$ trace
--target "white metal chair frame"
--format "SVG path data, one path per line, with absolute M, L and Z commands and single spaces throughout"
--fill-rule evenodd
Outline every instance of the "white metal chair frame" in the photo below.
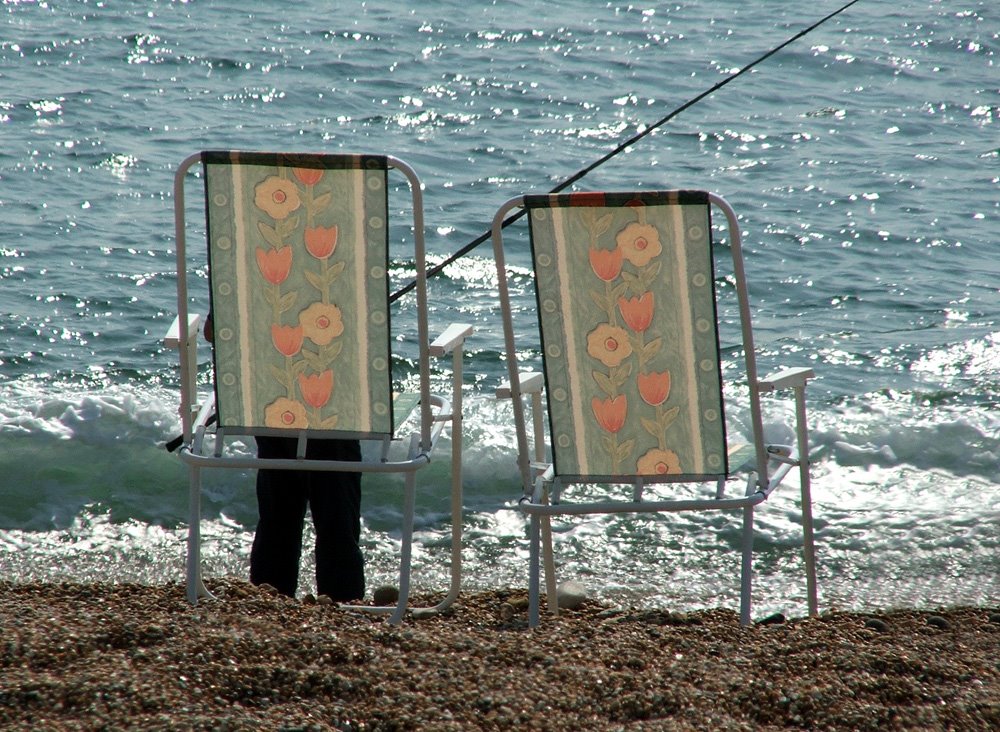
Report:
M 308 431 L 297 431 L 298 442 L 297 459 L 266 459 L 226 455 L 223 448 L 224 434 L 216 433 L 214 450 L 208 451 L 205 438 L 215 409 L 214 394 L 198 404 L 197 380 L 200 315 L 189 312 L 184 184 L 189 170 L 203 159 L 200 152 L 186 158 L 177 169 L 174 182 L 176 250 L 178 273 L 177 300 L 178 314 L 165 339 L 166 345 L 180 350 L 181 408 L 183 442 L 177 453 L 189 470 L 189 529 L 187 545 L 187 598 L 192 604 L 212 596 L 203 582 L 200 556 L 201 470 L 211 468 L 401 473 L 404 477 L 403 518 L 398 601 L 394 607 L 343 605 L 344 609 L 390 614 L 390 623 L 399 624 L 408 611 L 417 472 L 431 462 L 431 455 L 444 428 L 449 425 L 452 440 L 451 473 L 452 546 L 450 587 L 445 598 L 431 608 L 409 608 L 415 614 L 432 614 L 446 610 L 458 598 L 461 582 L 462 501 L 462 414 L 463 346 L 473 327 L 454 323 L 431 343 L 428 335 L 426 273 L 422 189 L 414 169 L 397 158 L 386 156 L 388 166 L 404 174 L 412 195 L 420 372 L 419 385 L 419 430 L 410 435 L 405 459 L 389 459 L 389 439 L 384 439 L 379 461 L 348 462 L 304 459 Z M 451 401 L 430 392 L 429 358 L 442 356 L 452 354 Z
M 632 500 L 562 503 L 559 496 L 560 480 L 546 457 L 543 414 L 543 373 L 519 373 L 517 362 L 510 296 L 507 284 L 502 232 L 505 217 L 514 209 L 525 207 L 525 196 L 513 197 L 499 208 L 492 222 L 492 238 L 497 269 L 509 381 L 497 388 L 497 398 L 511 398 L 517 436 L 518 462 L 523 491 L 518 507 L 529 519 L 529 625 L 533 627 L 539 623 L 540 549 L 544 551 L 547 603 L 550 613 L 558 613 L 550 521 L 553 515 L 672 512 L 695 510 L 743 510 L 740 623 L 747 626 L 751 621 L 751 594 L 754 508 L 765 501 L 792 469 L 798 466 L 801 490 L 804 559 L 807 578 L 808 614 L 816 616 L 818 609 L 805 396 L 806 383 L 816 375 L 810 368 L 790 368 L 758 379 L 740 231 L 735 210 L 720 196 L 709 192 L 709 202 L 723 212 L 727 222 L 741 323 L 749 397 L 754 451 L 753 461 L 743 496 L 726 497 L 724 479 L 719 479 L 714 498 L 682 500 L 643 500 L 643 479 L 635 480 Z M 795 398 L 796 438 L 795 445 L 769 445 L 764 442 L 760 395 L 790 388 Z M 532 418 L 530 448 L 524 401 L 529 401 Z

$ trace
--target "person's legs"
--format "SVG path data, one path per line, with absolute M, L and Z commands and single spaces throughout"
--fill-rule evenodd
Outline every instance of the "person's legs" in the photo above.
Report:
M 250 564 L 250 582 L 256 585 L 270 584 L 283 594 L 294 597 L 297 588 L 304 519 L 308 495 L 308 480 L 304 471 L 263 470 L 258 470 L 256 487 L 258 501 L 259 519 L 251 551 Z M 258 456 L 262 458 L 295 458 L 296 440 L 289 438 L 257 437 Z
M 310 476 L 309 503 L 316 532 L 316 562 L 317 594 L 328 596 L 335 601 L 345 601 L 363 598 L 365 589 L 364 560 L 359 544 L 360 538 L 361 474 L 342 472 L 311 472 Z M 361 458 L 359 441 L 351 440 L 311 440 L 307 449 L 307 458 L 357 461 Z

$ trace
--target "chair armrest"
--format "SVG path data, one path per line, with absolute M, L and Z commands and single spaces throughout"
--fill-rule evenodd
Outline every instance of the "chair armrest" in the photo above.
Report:
M 535 393 L 540 393 L 544 385 L 544 375 L 540 372 L 524 372 L 519 375 L 519 379 L 520 389 L 522 394 Z M 503 382 L 496 390 L 496 399 L 508 399 L 512 396 L 510 382 Z
M 759 380 L 758 385 L 759 390 L 764 393 L 787 388 L 804 387 L 808 380 L 815 377 L 815 373 L 813 369 L 804 367 L 786 369 L 767 376 L 763 379 Z
M 467 337 L 471 335 L 473 328 L 471 325 L 463 324 L 452 324 L 447 327 L 445 331 L 434 340 L 430 345 L 430 356 L 439 357 L 451 352 L 461 347 Z
M 170 348 L 180 348 L 180 331 L 179 316 L 176 315 L 164 338 L 164 345 Z M 192 336 L 197 337 L 199 332 L 201 317 L 198 313 L 188 313 L 188 328 L 189 340 Z

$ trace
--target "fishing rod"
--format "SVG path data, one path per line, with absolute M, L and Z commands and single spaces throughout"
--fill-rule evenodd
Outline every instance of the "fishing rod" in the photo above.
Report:
M 831 19 L 845 11 L 862 0 L 851 0 L 842 6 L 779 44 L 732 74 L 673 110 L 653 124 L 637 133 L 597 160 L 564 180 L 550 190 L 549 194 L 559 193 L 598 167 L 633 145 L 689 108 L 733 81 L 791 44 L 805 36 Z M 427 270 L 426 277 L 436 276 L 447 266 L 468 253 L 490 238 L 491 232 L 487 230 L 441 262 Z M 416 286 L 416 279 L 408 283 L 390 296 L 389 303 L 394 302 Z M 500 226 L 504 229 L 524 215 L 524 209 L 520 209 L 506 218 Z

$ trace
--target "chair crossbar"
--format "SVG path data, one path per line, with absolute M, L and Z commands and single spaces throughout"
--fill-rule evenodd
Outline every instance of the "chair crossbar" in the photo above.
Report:
M 542 516 L 569 515 L 590 515 L 601 514 L 677 512 L 696 510 L 736 510 L 760 504 L 766 499 L 766 495 L 760 491 L 743 498 L 715 498 L 684 500 L 648 501 L 613 501 L 589 503 L 559 504 L 541 504 L 524 501 L 519 504 L 519 508 L 523 513 Z

